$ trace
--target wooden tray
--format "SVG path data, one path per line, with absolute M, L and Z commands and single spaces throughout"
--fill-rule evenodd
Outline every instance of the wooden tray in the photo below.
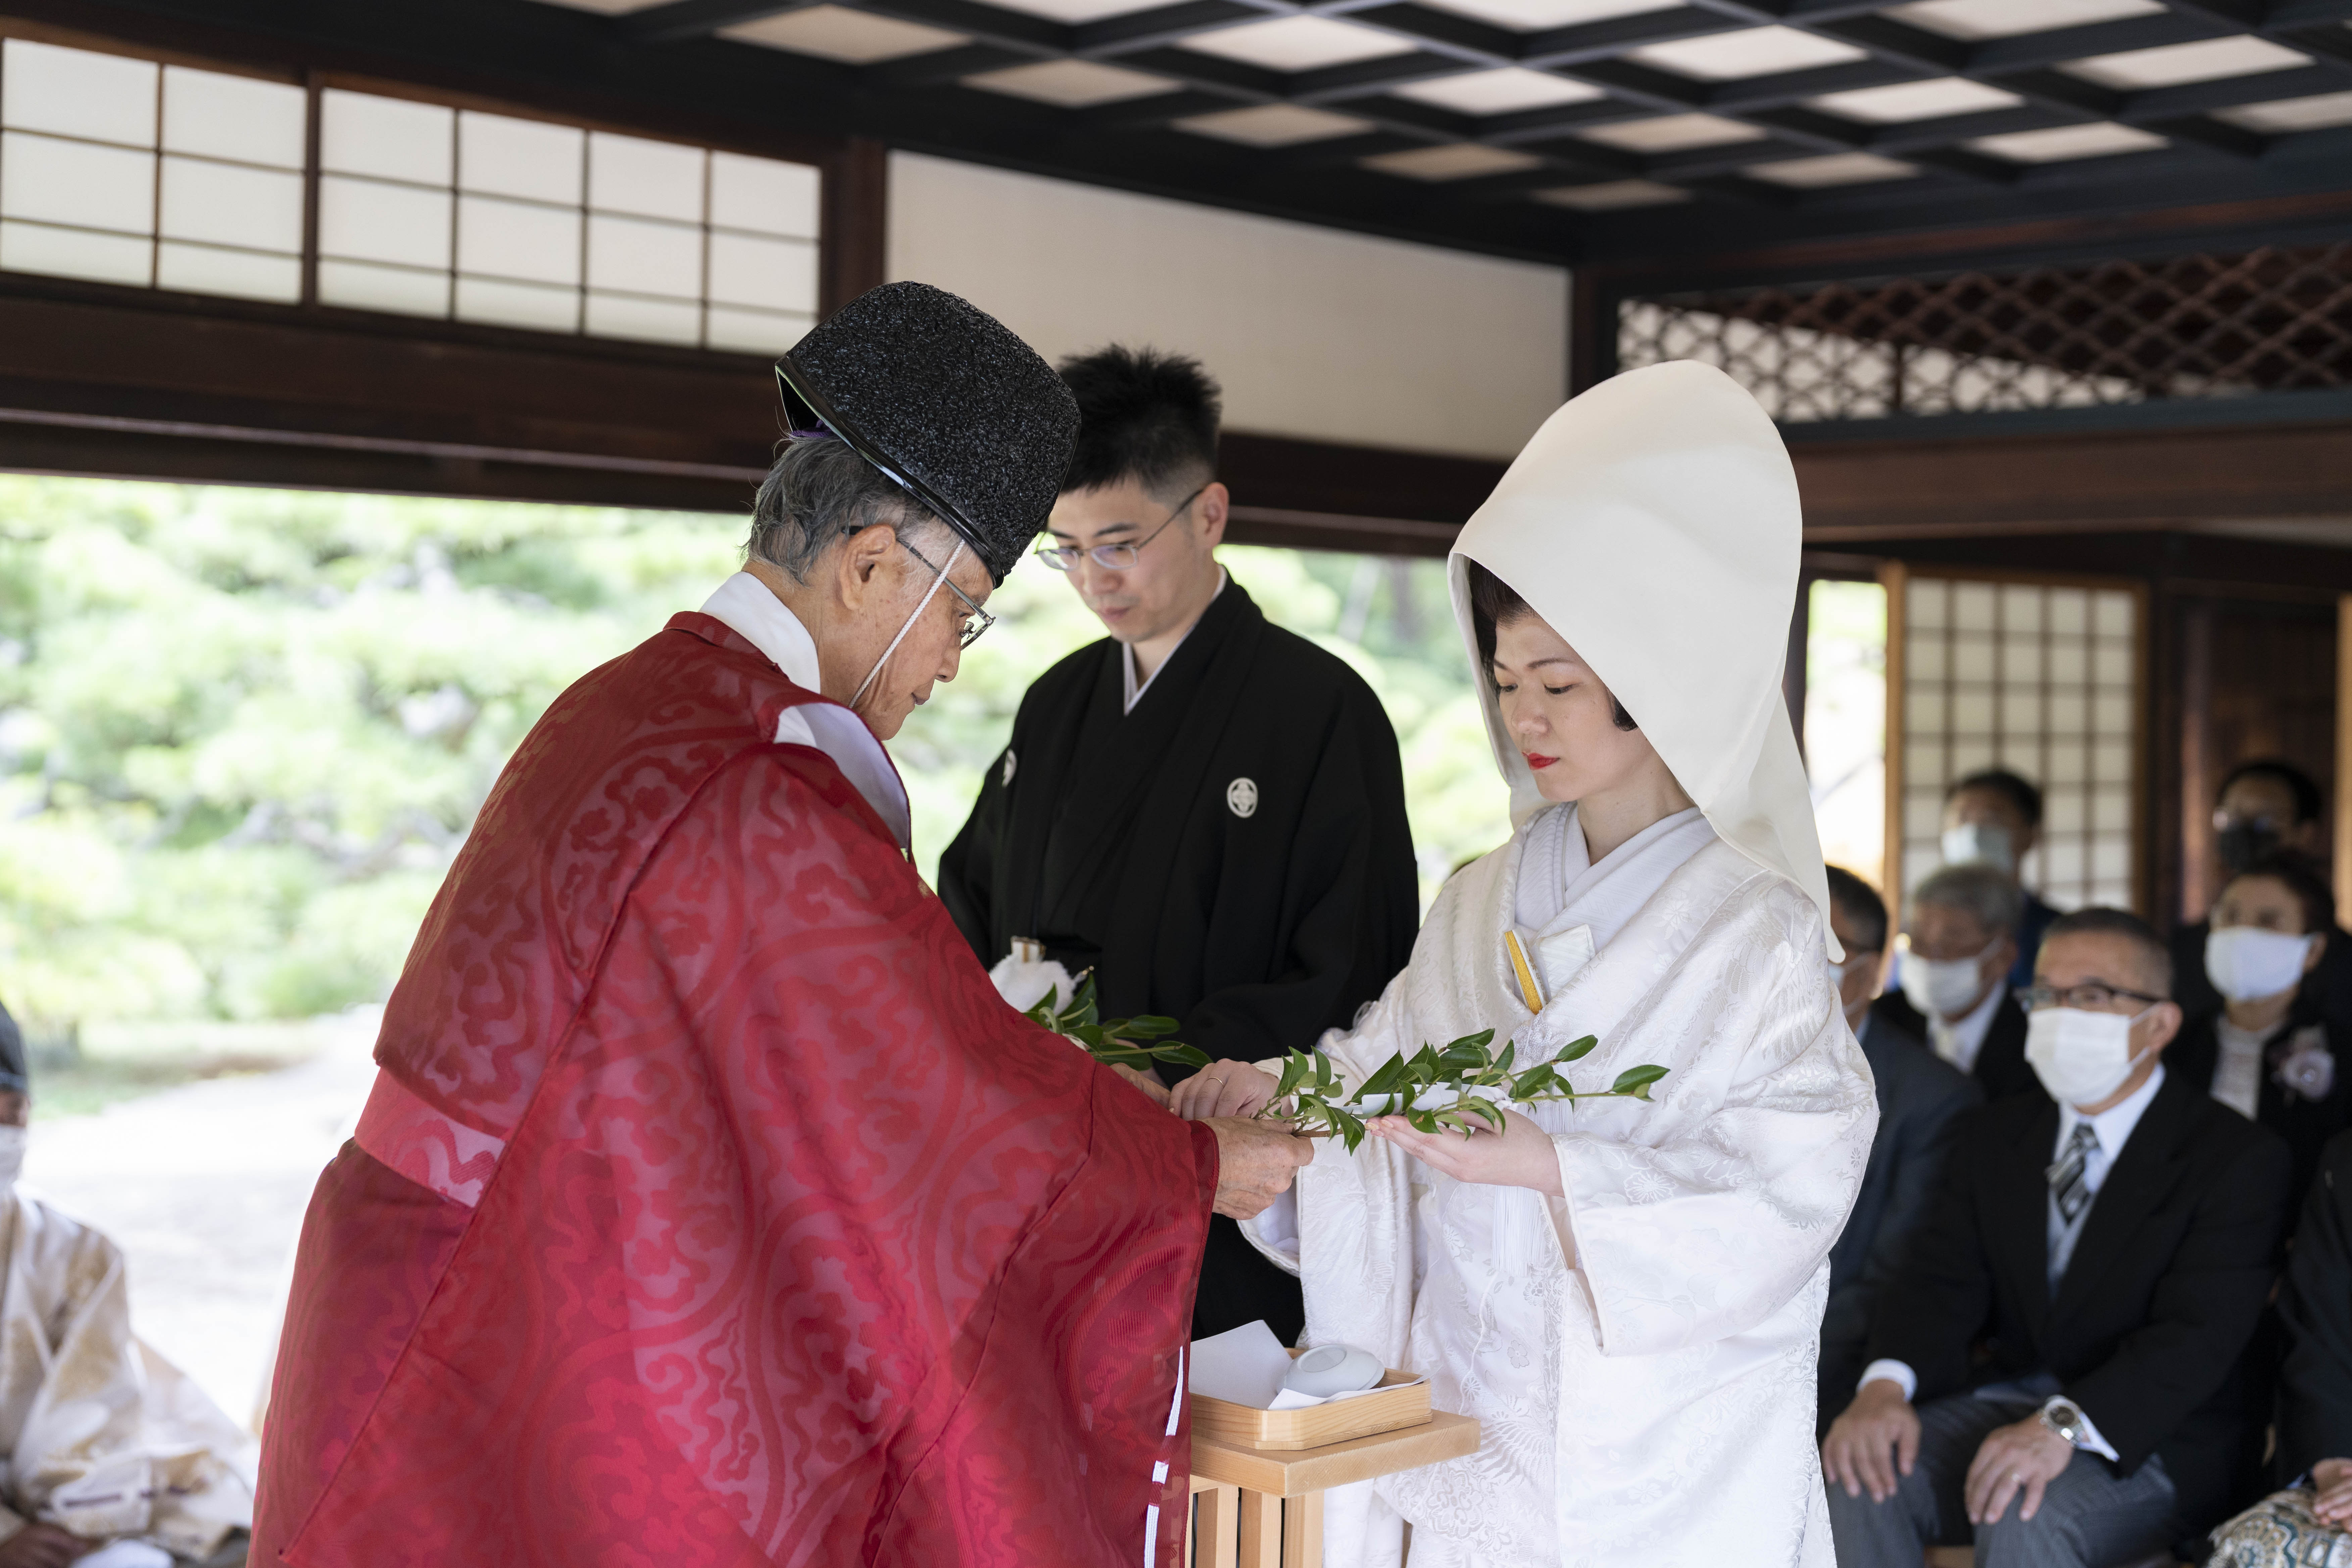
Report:
M 1429 1423 L 1433 1419 L 1429 1383 L 1411 1373 L 1389 1370 L 1375 1392 L 1309 1407 L 1277 1411 L 1263 1410 L 1201 1394 L 1189 1394 L 1192 1434 L 1223 1443 L 1265 1450 L 1287 1451 L 1318 1447 Z

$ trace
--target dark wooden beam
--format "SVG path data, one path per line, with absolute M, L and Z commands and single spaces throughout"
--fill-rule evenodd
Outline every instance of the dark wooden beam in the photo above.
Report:
M 826 315 L 886 280 L 887 177 L 887 149 L 878 142 L 859 138 L 850 140 L 843 154 L 827 172 L 823 189 L 823 232 L 820 248 L 819 311 Z
M 1931 541 L 1969 541 L 1973 548 L 1997 553 L 2004 541 L 2039 534 L 2191 528 L 2228 519 L 2352 519 L 2352 421 L 2289 426 L 2156 429 L 1957 439 L 1803 442 L 1791 448 L 1805 501 L 1808 544 L 1842 549 L 1862 549 Z

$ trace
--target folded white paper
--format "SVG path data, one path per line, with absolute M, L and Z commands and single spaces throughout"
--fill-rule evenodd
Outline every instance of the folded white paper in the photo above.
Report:
M 1276 1410 L 1305 1408 L 1383 1391 L 1379 1387 L 1319 1397 L 1303 1394 L 1281 1387 L 1293 1363 L 1288 1352 L 1263 1320 L 1209 1338 L 1192 1342 L 1188 1391 L 1253 1408 Z M 1389 1387 L 1410 1386 L 1410 1383 L 1385 1385 Z
M 1271 1408 L 1292 1363 L 1286 1350 L 1263 1320 L 1192 1343 L 1189 1391 L 1258 1409 Z

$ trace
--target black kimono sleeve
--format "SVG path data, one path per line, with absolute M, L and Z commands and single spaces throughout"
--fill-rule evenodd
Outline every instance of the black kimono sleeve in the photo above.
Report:
M 2352 1458 L 2352 1132 L 2332 1139 L 2322 1157 L 2319 1174 L 2305 1202 L 2278 1302 L 2278 1313 L 2291 1341 L 2284 1369 L 2278 1434 L 2278 1467 L 2281 1477 L 2292 1480 L 2322 1458 Z
M 938 892 L 952 920 L 984 967 L 991 966 L 1005 954 L 993 951 L 992 894 L 994 884 L 996 854 L 1007 827 L 1009 792 L 1003 782 L 1005 758 L 1013 752 L 1010 746 L 989 765 L 978 799 L 963 827 L 942 853 L 938 865 Z

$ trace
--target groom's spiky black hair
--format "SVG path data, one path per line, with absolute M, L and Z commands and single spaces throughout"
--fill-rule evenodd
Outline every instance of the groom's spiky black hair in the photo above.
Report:
M 1195 359 L 1159 351 L 1114 345 L 1062 361 L 1058 371 L 1078 404 L 1080 426 L 1076 453 L 1060 486 L 1064 493 L 1111 486 L 1133 479 L 1153 496 L 1171 500 L 1214 478 L 1222 410 L 1220 388 Z

